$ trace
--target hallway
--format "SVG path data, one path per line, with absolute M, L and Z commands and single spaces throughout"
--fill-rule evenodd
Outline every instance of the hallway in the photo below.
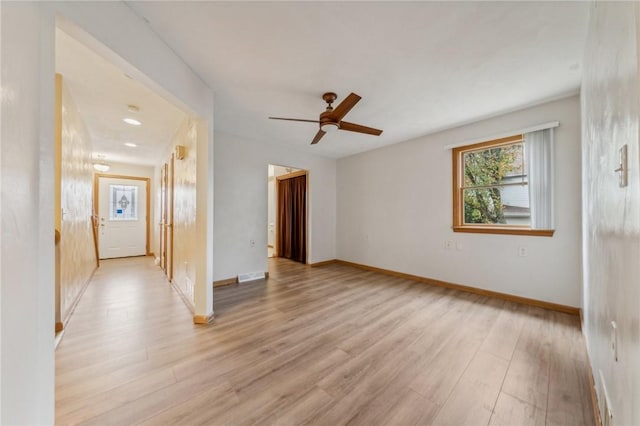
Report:
M 65 334 L 56 352 L 56 419 L 61 424 L 77 422 L 141 396 L 158 388 L 176 382 L 170 367 L 162 368 L 169 352 L 173 353 L 175 349 L 192 350 L 191 343 L 202 330 L 192 324 L 192 316 L 178 295 L 170 286 L 161 270 L 155 266 L 151 257 L 136 257 L 102 261 L 76 308 L 66 329 Z
M 338 264 L 315 268 L 280 259 L 270 259 L 270 280 L 216 288 L 215 323 L 209 326 L 193 326 L 190 313 L 149 257 L 105 261 L 84 293 L 56 354 L 56 424 L 76 424 L 268 424 L 433 424 L 502 425 L 523 424 L 593 424 L 584 346 L 577 317 L 383 275 Z

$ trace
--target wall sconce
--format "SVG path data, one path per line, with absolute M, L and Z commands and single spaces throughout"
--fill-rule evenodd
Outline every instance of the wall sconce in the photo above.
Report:
M 613 171 L 618 173 L 619 181 L 619 187 L 623 188 L 628 185 L 628 175 L 627 152 L 627 143 L 619 149 L 619 164 L 618 168 Z
M 96 160 L 98 160 L 93 163 L 93 167 L 96 171 L 104 173 L 110 170 L 110 165 L 108 164 L 104 161 L 105 157 L 103 154 L 95 154 Z
M 179 160 L 183 160 L 185 158 L 186 154 L 186 147 L 183 145 L 176 145 L 175 148 L 175 158 Z
M 106 172 L 110 170 L 110 165 L 107 165 L 109 164 L 102 162 L 98 162 L 100 163 L 93 163 L 93 167 L 96 171 L 101 172 Z

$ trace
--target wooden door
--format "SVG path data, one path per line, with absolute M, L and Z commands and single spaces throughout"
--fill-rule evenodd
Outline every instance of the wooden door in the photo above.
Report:
M 174 170 L 175 166 L 174 155 L 172 154 L 171 159 L 168 165 L 168 176 L 167 181 L 168 185 L 167 190 L 168 190 L 167 197 L 167 222 L 166 227 L 167 249 L 167 275 L 169 280 L 172 282 L 174 270 L 173 254 L 174 228 L 173 229 L 174 223 Z
M 167 187 L 168 165 L 165 163 L 161 169 L 160 190 L 160 212 L 159 235 L 160 244 L 159 249 L 160 266 L 165 273 L 167 272 L 166 241 L 167 241 L 166 236 L 167 210 L 167 205 L 166 201 L 167 193 Z
M 174 158 L 173 154 L 169 163 L 165 163 L 161 170 L 161 180 L 160 203 L 161 210 L 160 233 L 160 265 L 170 281 L 173 279 L 173 238 L 174 184 Z

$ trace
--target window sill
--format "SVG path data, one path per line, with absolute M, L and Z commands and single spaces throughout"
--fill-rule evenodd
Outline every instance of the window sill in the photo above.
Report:
M 554 235 L 555 230 L 539 229 L 531 229 L 512 227 L 500 226 L 502 227 L 490 226 L 453 226 L 453 231 L 456 232 L 477 233 L 490 234 L 524 235 L 532 236 L 551 237 Z

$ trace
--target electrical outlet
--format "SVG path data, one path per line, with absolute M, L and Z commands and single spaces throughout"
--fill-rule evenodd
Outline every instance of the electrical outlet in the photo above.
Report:
M 454 243 L 454 242 L 450 240 L 446 240 L 448 241 L 445 241 L 445 249 L 449 250 L 453 249 Z
M 613 357 L 616 362 L 618 361 L 618 351 L 617 330 L 617 325 L 615 321 L 611 321 L 610 326 L 611 324 L 611 348 Z
M 527 248 L 525 247 L 519 247 L 518 252 L 518 256 L 521 257 L 526 257 L 527 255 Z
M 463 248 L 463 246 L 461 242 L 460 241 L 456 241 L 455 247 L 456 245 L 456 250 L 461 251 Z

